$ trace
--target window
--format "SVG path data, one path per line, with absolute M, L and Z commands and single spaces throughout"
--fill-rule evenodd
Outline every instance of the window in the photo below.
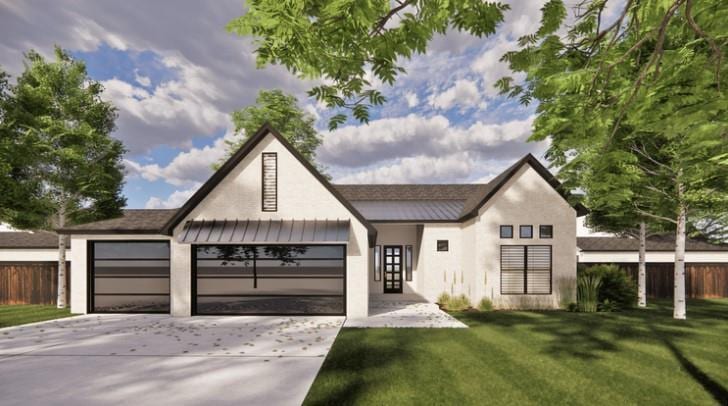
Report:
M 533 238 L 533 226 L 531 225 L 521 225 L 519 228 L 519 237 L 521 238 L 528 239 Z
M 277 153 L 262 153 L 262 211 L 277 211 Z
M 544 239 L 549 239 L 553 238 L 553 226 L 551 225 L 540 225 L 539 228 L 539 238 Z
M 551 282 L 552 276 L 551 261 L 551 246 L 533 245 L 501 245 L 501 294 L 551 294 Z
M 381 247 L 380 245 L 376 245 L 374 249 L 374 280 L 377 281 L 381 281 Z
M 449 240 L 437 240 L 437 251 L 449 251 Z
M 513 238 L 513 226 L 511 225 L 501 225 L 500 228 L 500 238 Z
M 412 281 L 413 258 L 413 248 L 411 245 L 407 245 L 404 252 L 405 254 L 404 263 L 405 261 L 405 277 L 406 281 Z

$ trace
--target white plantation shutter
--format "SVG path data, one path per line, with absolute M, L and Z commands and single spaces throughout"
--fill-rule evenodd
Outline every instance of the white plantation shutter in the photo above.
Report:
M 501 245 L 501 294 L 551 294 L 552 270 L 551 246 L 541 245 Z
M 532 294 L 551 294 L 551 246 L 527 246 L 527 293 Z
M 277 211 L 277 153 L 262 153 L 262 211 Z
M 524 293 L 525 263 L 525 246 L 501 245 L 501 294 L 520 294 Z

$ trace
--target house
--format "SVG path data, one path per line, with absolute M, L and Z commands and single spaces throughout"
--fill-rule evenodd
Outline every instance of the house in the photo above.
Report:
M 487 184 L 450 185 L 332 185 L 296 152 L 275 130 L 265 125 L 243 145 L 181 208 L 173 210 L 126 210 L 121 218 L 68 227 L 57 231 L 71 236 L 71 307 L 73 312 L 160 312 L 182 317 L 194 314 L 342 314 L 352 317 L 367 316 L 369 300 L 435 300 L 443 291 L 453 295 L 466 294 L 474 304 L 486 297 L 502 308 L 554 308 L 564 301 L 574 301 L 576 266 L 576 218 L 583 208 L 571 206 L 561 192 L 559 182 L 531 155 L 524 157 Z

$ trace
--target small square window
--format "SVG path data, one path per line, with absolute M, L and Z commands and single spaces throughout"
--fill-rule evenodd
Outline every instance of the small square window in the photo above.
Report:
M 521 238 L 528 239 L 533 238 L 533 226 L 531 225 L 521 225 L 519 228 L 519 237 Z
M 513 226 L 511 225 L 501 225 L 500 228 L 500 238 L 513 238 Z
M 437 240 L 437 251 L 449 251 L 449 241 L 447 240 Z
M 539 228 L 539 238 L 544 239 L 549 239 L 553 238 L 553 226 L 551 225 L 540 225 Z

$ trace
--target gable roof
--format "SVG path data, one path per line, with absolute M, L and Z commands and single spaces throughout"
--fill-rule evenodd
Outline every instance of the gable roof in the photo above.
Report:
M 56 231 L 61 234 L 104 234 L 108 233 L 125 234 L 163 234 L 162 230 L 164 226 L 171 218 L 176 213 L 178 209 L 124 209 L 120 217 L 66 227 Z
M 281 134 L 271 127 L 269 123 L 265 123 L 261 128 L 236 151 L 173 215 L 161 229 L 164 234 L 171 235 L 175 227 L 196 208 L 212 190 L 268 135 L 271 135 L 279 141 L 314 177 L 368 229 L 369 245 L 373 245 L 376 238 L 376 229 L 362 216 L 360 212 L 337 191 L 326 178 L 321 175 Z
M 480 209 L 525 165 L 529 165 L 571 205 L 575 208 L 578 216 L 586 215 L 586 208 L 580 204 L 573 205 L 568 202 L 568 193 L 564 191 L 560 182 L 532 154 L 528 154 L 486 184 L 373 184 L 359 185 L 353 184 L 335 185 L 345 198 L 367 215 L 368 219 L 374 221 L 398 221 L 393 218 L 370 218 L 368 213 L 372 212 L 379 216 L 383 207 L 398 210 L 403 213 L 401 220 L 444 221 L 454 221 L 461 222 L 477 216 Z M 460 209 L 456 216 L 449 213 L 442 215 L 434 213 L 423 217 L 424 211 L 414 201 L 449 201 L 453 203 L 449 206 L 459 206 Z M 377 206 L 373 202 L 380 202 Z
M 585 252 L 596 251 L 639 251 L 639 240 L 634 238 L 610 237 L 577 237 L 577 245 L 580 250 Z M 649 237 L 646 242 L 647 247 L 647 251 L 674 251 L 675 247 L 675 238 L 671 235 Z M 686 251 L 728 251 L 728 244 L 716 244 L 701 240 L 688 238 L 686 241 Z

